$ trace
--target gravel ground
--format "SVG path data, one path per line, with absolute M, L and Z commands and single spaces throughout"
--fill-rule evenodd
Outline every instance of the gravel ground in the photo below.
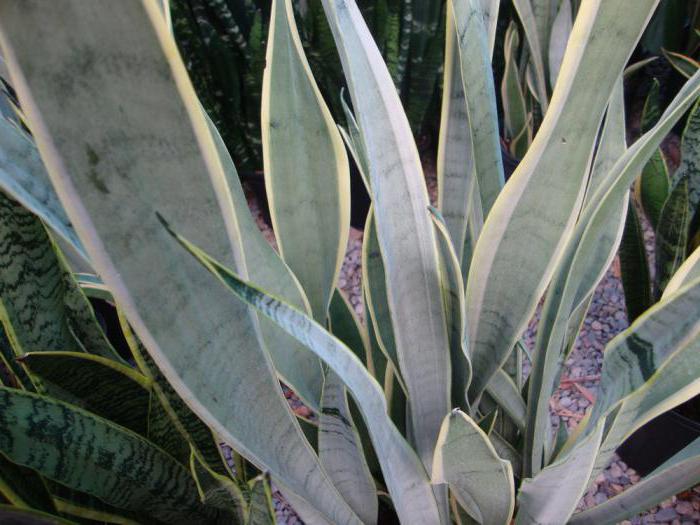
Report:
M 575 427 L 595 400 L 602 362 L 604 348 L 608 341 L 628 326 L 617 258 L 596 290 L 589 310 L 570 357 L 566 361 L 561 383 L 550 403 L 553 426 L 558 426 L 561 420 L 570 432 Z M 673 525 L 685 525 L 700 522 L 700 486 L 663 502 L 658 506 L 623 524 L 638 524 L 669 523 Z M 608 468 L 598 477 L 579 503 L 579 509 L 587 508 L 603 502 L 639 481 L 640 477 L 616 456 Z M 348 298 L 362 320 L 364 316 L 361 292 L 361 259 L 362 231 L 351 229 L 347 252 L 340 274 L 339 286 Z M 273 493 L 278 523 L 294 525 L 303 523 L 278 491 Z M 254 197 L 249 194 L 249 203 L 252 211 L 265 235 L 274 246 L 274 234 L 262 218 L 262 213 Z M 285 394 L 294 410 L 301 415 L 308 416 L 310 412 L 299 401 L 290 390 L 285 387 Z M 526 343 L 533 348 L 539 312 L 533 318 L 524 336 Z M 653 233 L 647 229 L 645 240 L 649 250 L 653 250 Z M 428 178 L 428 186 L 433 202 L 435 194 L 435 183 L 433 178 Z M 427 174 L 434 171 L 426 168 Z

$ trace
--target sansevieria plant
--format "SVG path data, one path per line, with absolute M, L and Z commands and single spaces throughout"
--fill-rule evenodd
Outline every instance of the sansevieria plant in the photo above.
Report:
M 0 46 L 19 105 L 14 118 L 3 120 L 1 185 L 7 194 L 40 217 L 49 229 L 68 299 L 36 301 L 52 288 L 31 272 L 6 273 L 33 245 L 3 250 L 2 322 L 13 350 L 38 394 L 10 382 L 0 389 L 0 458 L 10 469 L 25 469 L 39 476 L 54 506 L 38 507 L 45 522 L 85 518 L 110 521 L 68 504 L 57 508 L 57 490 L 74 491 L 107 505 L 112 522 L 270 522 L 269 478 L 307 523 L 380 523 L 392 512 L 406 524 L 615 523 L 700 481 L 700 442 L 692 443 L 630 489 L 595 507 L 574 514 L 580 498 L 627 436 L 656 415 L 700 393 L 700 267 L 692 256 L 670 280 L 661 299 L 607 346 L 596 403 L 571 435 L 553 433 L 548 404 L 593 291 L 617 252 L 627 213 L 629 188 L 665 136 L 700 95 L 700 75 L 692 76 L 656 123 L 627 148 L 621 74 L 659 0 L 587 0 L 580 3 L 550 96 L 541 78 L 543 121 L 513 176 L 504 184 L 491 58 L 499 1 L 448 0 L 445 32 L 445 58 L 438 171 L 438 209 L 431 207 L 415 142 L 391 76 L 354 0 L 322 0 L 348 85 L 347 128 L 337 128 L 314 80 L 297 33 L 291 0 L 273 0 L 262 93 L 261 126 L 266 185 L 279 254 L 267 244 L 250 215 L 230 154 L 198 102 L 167 23 L 167 5 L 153 0 L 1 0 Z M 364 235 L 362 272 L 367 322 L 360 325 L 336 287 L 349 229 L 348 159 L 357 162 L 373 200 Z M 139 435 L 124 407 L 89 397 L 88 380 L 115 390 L 140 388 L 190 448 L 189 465 L 162 443 L 163 431 Z M 116 303 L 134 357 L 124 361 L 84 325 L 93 318 L 62 257 L 91 270 L 79 278 L 82 288 Z M 57 317 L 70 347 L 17 344 L 13 325 L 42 332 L 42 319 Z M 16 475 L 0 485 L 6 515 L 35 514 L 33 501 L 19 495 L 24 477 Z M 544 298 L 530 376 L 523 381 L 521 333 Z M 306 422 L 294 416 L 282 394 L 280 379 L 290 386 L 318 417 Z M 237 472 L 221 471 L 207 431 L 236 450 Z M 10 241 L 23 223 L 1 216 Z M 241 475 L 255 467 L 266 475 L 252 485 Z M 528 1 L 531 8 L 557 2 Z

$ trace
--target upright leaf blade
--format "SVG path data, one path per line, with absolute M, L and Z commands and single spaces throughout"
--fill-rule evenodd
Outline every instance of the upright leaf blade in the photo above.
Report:
M 350 217 L 350 184 L 348 161 L 342 139 L 313 78 L 295 24 L 291 0 L 274 0 L 272 4 L 266 66 L 263 79 L 262 130 L 265 178 L 272 220 L 281 254 L 304 288 L 316 319 L 322 322 L 325 318 L 347 243 Z
M 500 147 L 495 87 L 491 65 L 489 44 L 479 0 L 451 0 L 453 17 L 447 23 L 454 23 L 459 52 L 460 66 L 464 94 L 468 109 L 473 153 L 474 168 L 480 192 L 484 217 L 487 216 L 504 183 L 503 165 Z
M 477 245 L 467 284 L 467 307 L 474 379 L 470 388 L 472 397 L 477 398 L 483 391 L 490 378 L 506 359 L 529 319 L 555 268 L 555 263 L 574 224 L 583 198 L 590 157 L 605 107 L 613 87 L 657 2 L 653 0 L 609 2 L 594 0 L 581 5 L 571 37 L 580 45 L 568 46 L 550 108 L 532 145 L 499 197 L 485 224 Z M 541 210 L 541 202 L 546 195 L 550 204 Z
M 449 411 L 450 374 L 449 354 L 444 311 L 439 291 L 439 263 L 435 234 L 427 208 L 429 202 L 418 153 L 405 115 L 387 69 L 354 0 L 323 1 L 323 5 L 337 45 L 367 153 L 379 243 L 382 250 L 393 325 L 400 371 L 407 386 L 415 444 L 424 465 L 429 469 L 435 442 L 443 416 Z

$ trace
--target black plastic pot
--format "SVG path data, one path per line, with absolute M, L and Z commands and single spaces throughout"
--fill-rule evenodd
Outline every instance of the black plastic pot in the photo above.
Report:
M 628 466 L 634 469 L 642 476 L 648 474 L 694 440 L 700 437 L 700 422 L 685 416 L 676 409 L 663 414 L 652 420 L 637 431 L 618 449 L 618 453 Z M 698 403 L 697 399 L 690 401 Z

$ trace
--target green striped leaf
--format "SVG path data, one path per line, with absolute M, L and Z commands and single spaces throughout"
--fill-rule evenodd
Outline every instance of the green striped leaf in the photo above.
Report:
M 663 292 L 667 283 L 680 266 L 685 258 L 691 217 L 689 213 L 689 178 L 682 178 L 671 192 L 661 211 L 655 238 L 656 285 L 659 292 Z
M 121 361 L 101 330 L 88 300 L 78 286 L 53 242 L 39 219 L 3 193 L 0 193 L 0 293 L 2 323 L 16 355 L 20 356 L 27 352 L 53 350 L 76 350 L 85 351 L 108 358 Z
M 240 234 L 225 175 L 204 118 L 171 35 L 156 4 L 135 1 L 101 4 L 70 1 L 40 7 L 11 1 L 0 6 L 2 46 L 21 101 L 32 127 L 39 149 L 61 201 L 72 203 L 67 211 L 96 268 L 161 371 L 180 396 L 224 440 L 257 465 L 286 480 L 335 523 L 357 523 L 357 519 L 326 476 L 283 397 L 253 313 L 213 283 L 209 274 L 178 247 L 158 222 L 156 211 L 166 214 L 184 231 L 213 254 L 247 274 Z M 94 57 L 81 68 L 76 66 L 75 56 Z M 25 45 L 25 39 L 31 34 L 46 45 Z M 55 75 L 67 82 L 44 82 Z M 158 272 L 144 272 L 144 268 L 157 268 Z M 278 454 L 282 445 L 288 454 Z
M 455 408 L 445 419 L 437 442 L 433 470 L 433 483 L 447 483 L 452 493 L 460 504 L 477 523 L 505 525 L 509 523 L 515 507 L 515 492 L 512 469 L 510 463 L 501 459 L 491 444 L 488 437 L 470 417 Z
M 0 496 L 6 501 L 19 508 L 32 509 L 53 513 L 57 510 L 46 482 L 36 471 L 12 462 L 0 452 Z
M 75 249 L 84 263 L 89 267 L 89 259 L 56 194 L 34 143 L 30 137 L 17 126 L 5 119 L 0 119 L 0 188 L 44 221 L 56 233 Z
M 624 232 L 622 238 L 619 251 L 622 281 L 628 319 L 631 323 L 653 304 L 651 280 L 644 240 L 643 232 L 634 202 L 630 202 L 628 206 Z
M 52 397 L 73 404 L 144 436 L 147 437 L 150 399 L 150 381 L 143 375 L 129 367 L 101 357 L 82 353 L 53 351 L 29 353 L 20 358 L 22 363 L 32 375 L 39 378 L 43 389 Z
M 470 389 L 472 398 L 478 398 L 493 374 L 504 363 L 531 316 L 556 267 L 556 263 L 574 226 L 583 199 L 591 154 L 603 114 L 613 88 L 655 5 L 655 0 L 608 2 L 596 0 L 581 5 L 571 37 L 581 45 L 567 47 L 553 102 L 530 148 L 496 202 L 477 244 L 467 284 L 467 310 L 474 376 Z M 546 198 L 549 205 L 543 210 L 540 203 Z M 613 20 L 617 32 L 609 30 Z M 589 87 L 595 77 L 595 89 Z
M 204 504 L 221 510 L 226 513 L 225 518 L 234 524 L 243 523 L 244 515 L 249 509 L 241 489 L 230 478 L 220 475 L 213 471 L 204 463 L 199 460 L 197 450 L 191 447 L 189 465 L 192 476 L 196 483 L 200 499 Z
M 336 289 L 331 301 L 329 312 L 329 325 L 330 331 L 353 351 L 360 361 L 366 364 L 369 350 L 369 336 L 366 328 L 359 320 L 351 305 L 344 296 L 340 290 Z
M 491 380 L 487 386 L 486 391 L 511 419 L 521 431 L 525 429 L 526 419 L 526 404 L 515 382 L 509 376 L 506 372 L 501 369 L 492 376 Z
M 417 456 L 387 416 L 387 408 L 382 389 L 351 350 L 316 322 L 300 311 L 239 278 L 201 250 L 174 232 L 163 222 L 168 231 L 203 265 L 220 280 L 229 291 L 267 316 L 305 345 L 323 360 L 343 381 L 357 403 L 369 432 L 388 487 L 400 519 L 408 523 L 441 523 L 437 506 L 426 472 Z
M 491 65 L 488 37 L 479 0 L 451 0 L 453 17 L 447 23 L 454 23 L 459 53 L 461 77 L 469 116 L 470 131 L 473 148 L 473 162 L 479 189 L 484 217 L 488 216 L 490 210 L 504 183 L 504 177 L 499 135 L 495 87 Z
M 691 111 L 682 134 L 681 151 L 681 163 L 673 176 L 673 184 L 674 189 L 680 181 L 687 178 L 688 184 L 689 214 L 691 218 L 695 216 L 697 210 L 700 203 L 700 103 L 698 101 Z
M 662 501 L 695 485 L 700 483 L 700 439 L 691 443 L 638 483 L 628 488 L 622 493 L 594 507 L 574 515 L 569 522 L 572 525 L 612 525 L 646 510 Z
M 0 451 L 16 463 L 34 469 L 44 476 L 72 488 L 98 497 L 110 505 L 141 512 L 168 523 L 206 523 L 216 518 L 215 514 L 205 509 L 199 502 L 195 485 L 187 470 L 161 450 L 153 446 L 136 434 L 73 406 L 37 395 L 0 387 Z
M 500 4 L 500 0 L 481 0 L 481 9 L 483 14 L 488 40 L 490 57 L 493 57 L 499 14 Z
M 665 158 L 661 150 L 657 149 L 643 169 L 641 176 L 638 180 L 638 193 L 644 210 L 653 228 L 659 227 L 659 219 L 663 206 L 669 195 L 670 189 L 669 173 Z
M 417 150 L 410 128 L 387 69 L 354 0 L 335 2 L 323 0 L 324 9 L 335 39 L 367 153 L 377 229 L 377 235 L 383 258 L 387 287 L 391 292 L 388 298 L 401 376 L 406 384 L 411 409 L 412 433 L 420 457 L 426 469 L 430 467 L 435 442 L 443 416 L 448 412 L 450 387 L 448 338 L 445 326 L 445 314 L 439 291 L 439 261 L 434 229 L 427 208 L 429 200 Z
M 343 141 L 314 81 L 295 25 L 291 0 L 274 0 L 272 6 L 265 73 L 263 78 L 262 131 L 266 186 L 273 225 L 281 254 L 305 290 L 315 318 L 321 322 L 325 320 L 348 240 L 350 213 L 349 167 Z

